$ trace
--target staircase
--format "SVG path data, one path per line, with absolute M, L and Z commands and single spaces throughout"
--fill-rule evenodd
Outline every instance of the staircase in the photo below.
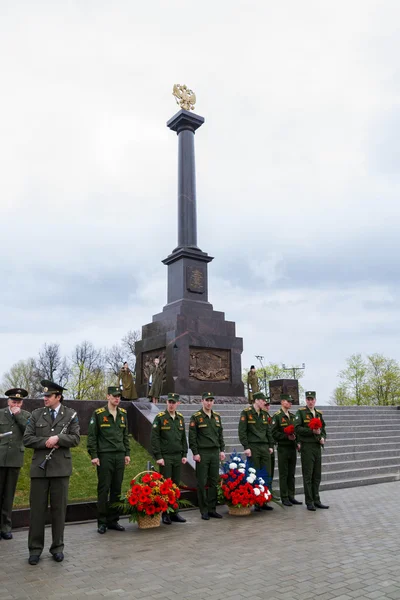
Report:
M 348 407 L 322 406 L 321 410 L 326 423 L 327 437 L 325 448 L 322 455 L 322 475 L 321 490 L 325 490 L 374 484 L 400 480 L 400 411 L 395 407 Z M 215 410 L 221 414 L 227 455 L 235 450 L 242 453 L 243 449 L 239 442 L 237 430 L 240 412 L 246 406 L 231 404 L 215 404 Z M 181 404 L 178 410 L 184 415 L 187 429 L 188 429 L 190 416 L 202 407 L 201 405 L 189 404 Z M 303 492 L 300 457 L 298 456 L 296 472 L 296 492 Z M 277 487 L 278 481 L 277 458 L 274 479 Z M 273 406 L 270 411 L 271 415 L 280 408 Z M 165 405 L 157 405 L 157 411 L 165 409 Z M 297 407 L 293 407 L 292 412 L 296 413 Z

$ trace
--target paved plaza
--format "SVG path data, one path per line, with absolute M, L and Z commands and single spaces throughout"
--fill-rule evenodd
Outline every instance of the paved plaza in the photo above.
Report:
M 324 492 L 321 498 L 332 508 L 312 513 L 300 506 L 253 514 L 249 517 L 229 517 L 225 506 L 219 510 L 226 517 L 222 520 L 201 521 L 197 510 L 187 511 L 188 524 L 174 524 L 150 530 L 138 530 L 137 525 L 122 521 L 128 527 L 125 532 L 108 531 L 103 537 L 98 534 L 95 523 L 67 525 L 65 535 L 65 561 L 56 564 L 45 551 L 38 566 L 29 566 L 27 562 L 27 531 L 15 531 L 13 541 L 0 541 L 0 600 L 51 599 L 116 598 L 184 600 L 189 599 L 226 600 L 255 599 L 270 600 L 351 600 L 400 599 L 400 521 L 399 516 L 400 482 L 377 485 Z M 50 531 L 46 529 L 48 546 Z

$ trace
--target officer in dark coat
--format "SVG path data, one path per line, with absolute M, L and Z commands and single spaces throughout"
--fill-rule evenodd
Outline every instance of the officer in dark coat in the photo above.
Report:
M 250 404 L 252 404 L 254 400 L 254 394 L 260 391 L 259 388 L 259 383 L 258 378 L 255 367 L 254 365 L 251 365 L 247 378 L 248 394 L 248 399 Z
M 119 387 L 109 386 L 107 397 L 107 405 L 94 411 L 89 424 L 87 443 L 87 448 L 93 465 L 97 466 L 98 488 L 98 532 L 103 535 L 109 528 L 118 531 L 124 531 L 124 527 L 119 524 L 119 510 L 112 506 L 120 500 L 122 484 L 124 475 L 125 466 L 130 463 L 130 450 L 127 414 L 125 409 L 119 407 L 121 399 L 121 391 Z
M 50 552 L 56 562 L 61 562 L 64 558 L 64 530 L 68 496 L 69 479 L 72 473 L 72 464 L 70 448 L 78 445 L 80 441 L 80 432 L 78 419 L 74 410 L 63 405 L 63 392 L 65 388 L 49 380 L 42 380 L 44 403 L 44 408 L 40 408 L 33 411 L 25 430 L 23 441 L 25 447 L 34 449 L 30 473 L 31 480 L 30 499 L 30 524 L 28 540 L 29 552 L 29 564 L 34 565 L 38 563 L 44 547 L 45 523 L 48 505 L 50 501 L 52 533 L 52 541 Z
M 295 421 L 296 440 L 300 443 L 301 451 L 301 459 L 304 489 L 306 505 L 308 510 L 313 511 L 317 508 L 322 509 L 328 509 L 330 506 L 322 504 L 319 493 L 319 489 L 321 480 L 322 462 L 321 452 L 326 438 L 326 434 L 325 423 L 321 411 L 315 409 L 316 399 L 316 391 L 305 391 L 306 401 L 306 407 L 301 407 L 296 414 Z M 310 429 L 309 424 L 313 418 L 319 418 L 322 424 L 320 429 Z
M 300 505 L 303 503 L 295 499 L 295 476 L 297 456 L 297 452 L 296 437 L 294 431 L 295 421 L 295 417 L 290 411 L 292 404 L 292 397 L 288 394 L 283 393 L 280 395 L 281 403 L 281 409 L 276 412 L 272 420 L 272 433 L 274 440 L 278 445 L 278 451 L 279 483 L 282 502 L 284 506 Z M 293 433 L 289 433 L 285 431 L 290 425 L 293 429 Z
M 208 520 L 211 518 L 222 518 L 222 515 L 216 512 L 217 498 L 217 489 L 219 477 L 219 462 L 225 460 L 223 430 L 220 414 L 213 410 L 214 396 L 210 391 L 202 395 L 202 402 L 203 408 L 199 411 L 193 414 L 190 420 L 189 435 L 189 445 L 193 453 L 193 457 L 196 464 L 196 469 L 198 500 L 199 508 L 203 519 Z
M 154 420 L 151 435 L 151 440 L 152 452 L 160 466 L 160 471 L 165 478 L 171 478 L 174 483 L 179 486 L 181 474 L 181 465 L 186 464 L 188 447 L 186 438 L 184 416 L 176 410 L 179 400 L 179 395 L 175 393 L 169 393 L 167 399 L 167 409 L 157 414 Z M 171 521 L 178 522 L 187 522 L 177 511 L 171 514 L 164 512 L 162 518 L 164 524 L 171 524 Z
M 10 540 L 13 537 L 11 532 L 12 526 L 12 510 L 16 487 L 21 467 L 23 466 L 24 456 L 24 447 L 22 441 L 23 436 L 30 414 L 29 412 L 22 410 L 23 400 L 29 393 L 23 388 L 13 388 L 4 393 L 8 398 L 7 407 L 0 410 L 0 539 Z

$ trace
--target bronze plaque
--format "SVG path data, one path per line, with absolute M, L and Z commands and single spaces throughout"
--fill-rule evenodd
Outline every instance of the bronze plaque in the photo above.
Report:
M 197 293 L 201 294 L 205 292 L 205 269 L 201 267 L 187 266 L 186 271 L 186 285 L 188 290 L 193 293 Z
M 189 378 L 208 382 L 227 381 L 231 381 L 231 361 L 230 350 L 222 350 L 206 348 L 198 348 L 190 347 Z
M 162 348 L 148 352 L 142 354 L 142 383 L 148 383 L 149 377 L 154 365 L 154 359 L 158 356 L 160 361 L 159 366 L 163 369 L 165 373 L 166 365 L 166 361 L 165 348 Z M 165 376 L 164 374 L 164 380 Z
M 280 404 L 281 401 L 280 398 L 281 393 L 290 394 L 293 401 L 293 405 L 299 405 L 299 389 L 298 380 L 290 379 L 285 379 L 283 380 L 273 380 L 269 381 L 269 392 L 271 400 L 271 404 Z

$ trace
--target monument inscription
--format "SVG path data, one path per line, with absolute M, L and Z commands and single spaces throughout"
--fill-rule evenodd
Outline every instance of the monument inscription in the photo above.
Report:
M 188 290 L 193 293 L 197 293 L 202 294 L 205 290 L 205 269 L 201 267 L 196 266 L 196 267 L 191 266 L 187 266 L 186 273 L 186 285 Z

